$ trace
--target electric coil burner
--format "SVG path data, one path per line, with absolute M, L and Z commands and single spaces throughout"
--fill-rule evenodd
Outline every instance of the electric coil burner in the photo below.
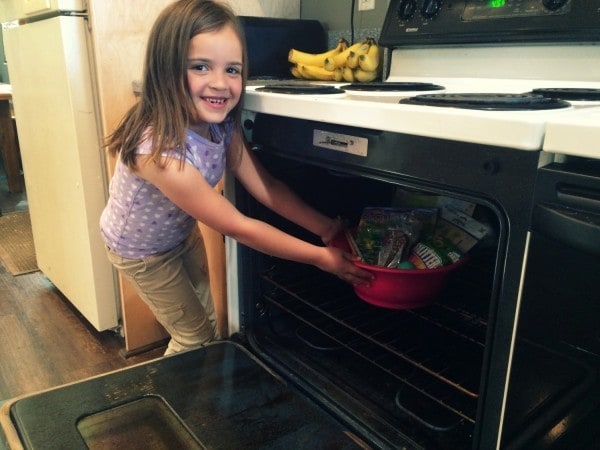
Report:
M 412 91 L 416 92 L 429 91 L 437 91 L 444 90 L 444 86 L 437 85 L 432 83 L 418 82 L 373 82 L 371 83 L 354 83 L 340 86 L 340 89 L 351 92 L 358 91 L 363 92 L 394 93 Z
M 445 92 L 446 87 L 434 83 L 409 80 L 405 81 L 393 81 L 360 83 L 353 83 L 340 86 L 340 88 L 346 92 L 350 100 L 359 100 L 371 102 L 388 103 L 397 104 L 400 99 L 423 94 L 438 93 Z
M 474 93 L 455 93 L 451 94 L 429 94 L 419 95 L 400 100 L 401 104 L 408 104 L 428 106 L 449 107 L 468 109 L 496 111 L 531 111 L 555 109 L 567 108 L 572 105 L 566 101 L 551 97 L 546 97 L 542 95 L 530 94 L 475 93 Z
M 567 101 L 600 101 L 600 89 L 590 88 L 538 88 L 532 90 L 531 94 L 541 95 L 545 97 L 559 99 Z
M 336 88 L 335 86 L 306 83 L 279 83 L 277 84 L 255 88 L 256 91 L 275 93 L 297 95 L 317 95 L 346 94 L 343 90 Z

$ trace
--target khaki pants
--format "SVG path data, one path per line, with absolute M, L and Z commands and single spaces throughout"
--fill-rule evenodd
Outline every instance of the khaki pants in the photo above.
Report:
M 167 252 L 148 256 L 139 261 L 121 257 L 108 248 L 108 259 L 120 273 L 131 282 L 140 297 L 149 307 L 159 322 L 171 336 L 165 355 L 197 347 L 208 343 L 218 338 L 217 333 L 213 301 L 211 296 L 206 253 L 203 240 L 199 231 L 196 227 L 186 241 L 174 249 Z

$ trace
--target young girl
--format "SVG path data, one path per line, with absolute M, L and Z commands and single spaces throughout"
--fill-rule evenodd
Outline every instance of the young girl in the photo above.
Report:
M 370 274 L 353 265 L 354 256 L 334 248 L 313 245 L 240 213 L 229 201 L 213 189 L 222 176 L 226 166 L 253 197 L 272 210 L 319 236 L 325 244 L 341 230 L 341 223 L 321 214 L 306 204 L 281 182 L 270 175 L 246 147 L 240 124 L 246 67 L 243 32 L 233 12 L 221 3 L 205 0 L 180 0 L 171 4 L 160 14 L 151 31 L 146 55 L 141 100 L 126 115 L 117 129 L 107 140 L 108 152 L 119 156 L 110 185 L 110 198 L 100 220 L 101 232 L 106 244 L 109 260 L 133 286 L 171 336 L 165 355 L 203 345 L 217 338 L 213 305 L 209 285 L 205 250 L 197 225 L 199 221 L 225 235 L 266 254 L 314 265 L 351 283 L 369 283 Z

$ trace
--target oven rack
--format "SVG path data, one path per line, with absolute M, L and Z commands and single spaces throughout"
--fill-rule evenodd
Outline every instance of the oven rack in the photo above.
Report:
M 364 302 L 355 295 L 352 288 L 331 275 L 303 266 L 294 266 L 293 270 L 281 270 L 281 266 L 276 266 L 262 275 L 264 285 L 262 298 L 295 318 L 333 343 L 388 374 L 399 383 L 399 392 L 403 392 L 402 386 L 408 387 L 425 401 L 432 402 L 469 422 L 474 423 L 478 397 L 479 379 L 482 361 L 486 324 L 482 319 L 473 315 L 465 309 L 441 300 L 430 307 L 413 310 L 392 310 L 375 307 Z

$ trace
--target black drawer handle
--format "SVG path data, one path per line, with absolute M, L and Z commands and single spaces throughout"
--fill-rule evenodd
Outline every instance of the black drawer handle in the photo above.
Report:
M 556 241 L 580 250 L 584 252 L 596 255 L 600 255 L 600 215 L 593 214 L 571 209 L 545 204 L 539 204 L 534 207 L 532 226 L 532 230 Z
M 598 210 L 600 213 L 600 191 L 594 189 L 568 184 L 562 184 L 562 183 L 557 186 L 556 192 L 558 201 L 574 207 L 582 207 L 587 209 Z

